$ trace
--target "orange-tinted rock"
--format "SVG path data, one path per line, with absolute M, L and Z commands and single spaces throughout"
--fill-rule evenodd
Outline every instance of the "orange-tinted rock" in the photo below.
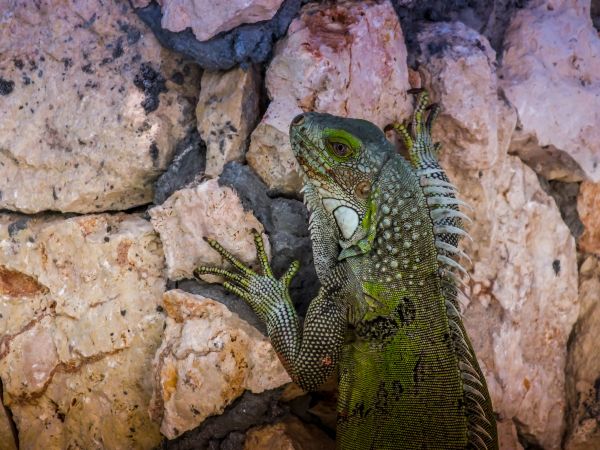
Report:
M 579 248 L 583 252 L 595 253 L 596 255 L 600 255 L 600 183 L 583 182 L 580 186 L 580 189 L 577 201 L 577 209 L 580 219 L 584 226 L 584 230 L 578 241 Z
M 247 432 L 243 450 L 335 450 L 335 442 L 329 437 L 324 432 L 314 425 L 304 423 L 292 416 L 277 424 L 253 428 Z
M 157 350 L 154 365 L 156 381 L 150 413 L 155 420 L 161 423 L 161 432 L 171 439 L 199 425 L 209 416 L 222 413 L 226 406 L 242 394 L 246 389 L 256 393 L 275 388 L 291 380 L 281 364 L 268 339 L 222 304 L 210 299 L 176 290 L 164 293 L 164 301 L 168 318 L 161 347 Z

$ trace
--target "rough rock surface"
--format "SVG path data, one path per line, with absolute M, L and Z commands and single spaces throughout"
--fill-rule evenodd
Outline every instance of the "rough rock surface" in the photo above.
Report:
M 518 12 L 507 31 L 501 74 L 503 79 L 500 83 L 508 100 L 517 108 L 520 125 L 511 145 L 511 151 L 517 154 L 546 179 L 559 179 L 565 181 L 579 181 L 585 178 L 595 182 L 600 181 L 600 67 L 600 38 L 590 19 L 589 2 L 566 2 L 536 2 L 540 4 Z
M 161 423 L 161 432 L 171 439 L 197 426 L 210 416 L 221 413 L 227 405 L 247 390 L 257 393 L 278 387 L 290 381 L 289 376 L 281 364 L 268 339 L 220 303 L 210 299 L 171 289 L 164 294 L 164 306 L 168 317 L 162 345 L 157 351 L 154 366 L 156 385 L 150 412 L 153 418 Z
M 296 114 L 307 110 L 367 119 L 382 127 L 391 122 L 407 116 L 411 108 L 406 92 L 409 88 L 406 61 L 406 49 L 396 14 L 389 3 L 338 2 L 319 4 L 312 3 L 305 6 L 300 17 L 291 24 L 286 37 L 278 45 L 266 75 L 267 90 L 272 101 L 252 136 L 247 158 L 249 164 L 271 189 L 294 194 L 301 188 L 301 181 L 296 171 L 297 164 L 291 151 L 288 136 L 289 123 Z
M 170 161 L 177 141 L 183 138 L 193 119 L 193 110 L 190 101 L 197 93 L 194 71 L 161 47 L 152 35 L 143 32 L 144 26 L 125 2 L 106 2 L 99 12 L 97 2 L 81 1 L 71 4 L 48 1 L 33 3 L 1 0 L 0 10 L 7 11 L 0 25 L 0 79 L 10 83 L 11 89 L 3 92 L 0 114 L 0 162 L 3 174 L 0 178 L 0 207 L 30 213 L 46 210 L 69 212 L 89 212 L 126 209 L 151 201 L 153 182 Z
M 283 421 L 272 425 L 253 428 L 246 433 L 246 437 L 244 445 L 244 450 L 320 450 L 335 449 L 335 442 L 315 425 L 305 424 L 293 416 L 290 416 Z
M 235 0 L 222 3 L 206 0 L 162 0 L 161 3 L 163 15 L 161 25 L 165 29 L 175 32 L 180 32 L 190 27 L 198 41 L 205 41 L 222 32 L 230 30 L 242 24 L 259 22 L 272 19 L 284 0 Z M 150 0 L 137 0 L 133 2 L 135 7 L 146 7 Z
M 261 76 L 257 67 L 253 66 L 245 70 L 238 68 L 226 72 L 204 71 L 201 81 L 201 92 L 196 111 L 198 128 L 200 135 L 206 144 L 206 175 L 213 177 L 218 176 L 227 162 L 234 160 L 243 160 L 249 135 L 258 119 Z
M 437 96 L 442 108 L 440 123 L 434 130 L 434 139 L 443 143 L 441 159 L 464 199 L 475 208 L 469 215 L 475 220 L 470 230 L 474 243 L 463 242 L 473 261 L 470 285 L 471 301 L 465 305 L 465 323 L 487 380 L 495 409 L 499 413 L 501 436 L 508 449 L 518 446 L 515 429 L 521 441 L 548 449 L 560 448 L 566 407 L 564 394 L 567 341 L 578 313 L 576 255 L 574 241 L 553 199 L 543 191 L 535 173 L 517 158 L 506 154 L 515 128 L 517 114 L 496 93 L 495 69 L 486 40 L 460 25 L 436 24 L 425 29 L 419 37 L 424 55 L 430 54 L 431 58 L 423 58 L 419 67 L 425 86 Z M 466 151 L 453 144 L 460 135 Z M 485 141 L 495 148 L 482 152 Z M 469 136 L 480 136 L 470 146 Z M 470 108 L 477 108 L 478 121 Z M 467 56 L 460 50 L 470 49 Z M 469 101 L 476 101 L 477 105 L 470 106 Z
M 179 190 L 161 205 L 149 210 L 152 223 L 159 234 L 164 247 L 168 277 L 172 280 L 187 278 L 193 278 L 193 271 L 199 264 L 225 268 L 227 262 L 202 239 L 210 236 L 218 241 L 228 250 L 246 264 L 250 264 L 256 262 L 256 252 L 251 230 L 263 231 L 263 226 L 251 213 L 245 212 L 237 195 L 231 188 L 219 186 L 217 180 L 212 179 L 193 187 Z M 268 252 L 270 252 L 269 240 L 263 235 Z M 205 280 L 215 280 L 213 276 L 202 275 Z
M 160 42 L 166 47 L 176 51 L 190 58 L 203 68 L 210 70 L 228 70 L 238 64 L 244 66 L 254 63 L 262 63 L 270 57 L 274 42 L 284 35 L 291 21 L 296 15 L 301 6 L 302 0 L 284 0 L 281 6 L 273 18 L 267 21 L 242 25 L 228 32 L 223 33 L 205 42 L 199 42 L 190 29 L 179 32 L 172 32 L 161 27 L 162 16 L 160 6 L 154 2 L 147 6 L 134 10 L 138 15 L 152 30 Z M 145 4 L 146 0 L 140 0 L 138 4 Z
M 431 88 L 430 94 L 433 100 L 444 105 L 434 126 L 434 134 L 444 136 L 443 146 L 452 153 L 463 152 L 470 156 L 462 159 L 468 168 L 490 168 L 499 156 L 497 123 L 500 106 L 496 95 L 497 89 L 497 82 L 495 70 L 495 55 L 486 38 L 459 22 L 450 23 L 445 22 L 424 26 L 418 37 L 421 52 L 418 62 L 419 71 L 423 83 Z M 455 89 L 458 84 L 462 89 Z
M 4 389 L 4 403 L 10 408 L 19 431 L 19 449 L 114 448 L 151 449 L 161 441 L 158 427 L 149 419 L 146 411 L 151 395 L 151 362 L 160 340 L 164 319 L 159 307 L 165 284 L 164 258 L 159 240 L 150 223 L 135 215 L 94 215 L 69 218 L 25 218 L 12 214 L 0 215 L 0 373 Z
M 600 218 L 599 214 L 600 208 L 600 183 L 582 182 L 577 200 L 577 210 L 584 226 L 584 230 L 578 242 L 579 247 L 582 252 L 590 252 L 600 256 Z
M 207 447 L 211 449 L 236 450 L 243 448 L 243 443 L 245 439 L 244 431 L 254 426 L 266 423 L 271 423 L 280 418 L 286 413 L 286 408 L 281 406 L 278 402 L 281 394 L 281 387 L 258 394 L 254 394 L 246 390 L 242 395 L 226 408 L 224 412 L 220 415 L 208 417 L 199 427 L 184 433 L 176 439 L 164 442 L 162 448 L 166 450 L 196 450 Z
M 565 448 L 569 450 L 582 450 L 600 447 L 600 360 L 598 356 L 598 334 L 600 330 L 600 264 L 596 256 L 588 256 L 583 262 L 580 269 L 579 296 L 581 304 L 581 309 L 578 321 L 574 328 L 573 337 L 569 344 L 570 351 L 567 369 L 567 396 L 569 403 L 569 411 L 568 430 L 565 442 Z

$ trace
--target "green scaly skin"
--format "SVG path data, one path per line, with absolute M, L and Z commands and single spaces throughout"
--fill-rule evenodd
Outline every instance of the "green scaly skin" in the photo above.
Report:
M 498 449 L 496 426 L 487 386 L 460 317 L 457 297 L 461 296 L 460 259 L 466 256 L 456 247 L 463 234 L 462 222 L 468 218 L 459 211 L 460 201 L 436 159 L 439 146 L 431 141 L 431 126 L 438 108 L 429 106 L 426 92 L 419 93 L 411 126 L 392 125 L 401 135 L 409 152 L 410 162 L 398 155 L 381 130 L 369 122 L 309 112 L 296 117 L 289 128 L 292 147 L 305 177 L 304 194 L 309 211 L 315 266 L 323 288 L 311 303 L 302 328 L 288 293 L 289 283 L 299 267 L 295 261 L 279 280 L 273 276 L 259 233 L 254 233 L 262 274 L 250 270 L 212 239 L 209 244 L 234 265 L 234 271 L 200 266 L 196 274 L 217 274 L 225 277 L 224 287 L 246 300 L 266 325 L 271 342 L 292 379 L 306 390 L 316 389 L 337 367 L 339 383 L 337 446 L 342 449 Z

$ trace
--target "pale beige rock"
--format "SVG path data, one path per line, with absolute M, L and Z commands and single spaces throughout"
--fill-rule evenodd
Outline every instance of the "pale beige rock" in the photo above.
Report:
M 206 144 L 206 165 L 205 174 L 212 177 L 217 177 L 222 171 L 224 165 L 228 162 L 233 160 L 242 161 L 246 150 L 248 137 L 258 119 L 260 80 L 260 74 L 255 66 L 247 69 L 238 68 L 225 72 L 205 71 L 202 76 L 200 97 L 196 109 L 198 132 Z
M 578 321 L 574 329 L 573 338 L 570 344 L 570 352 L 567 367 L 567 396 L 570 408 L 569 412 L 568 429 L 565 448 L 569 450 L 584 450 L 600 447 L 600 425 L 598 421 L 600 414 L 600 360 L 598 356 L 598 336 L 600 332 L 600 266 L 597 256 L 588 256 L 581 265 L 580 273 L 579 296 L 581 304 L 581 310 Z
M 193 277 L 193 270 L 200 265 L 226 267 L 229 263 L 206 243 L 203 238 L 208 237 L 215 239 L 226 249 L 245 263 L 256 267 L 256 251 L 251 230 L 255 229 L 262 233 L 264 228 L 251 212 L 245 212 L 239 198 L 232 188 L 219 185 L 217 180 L 211 179 L 196 186 L 178 190 L 161 205 L 149 210 L 152 224 L 160 235 L 164 248 L 168 277 L 174 280 Z M 270 248 L 267 236 L 263 233 L 263 239 L 267 250 L 270 255 Z M 214 277 L 202 275 L 208 281 L 215 281 Z
M 552 2 L 536 2 L 540 6 L 532 6 L 516 13 L 506 34 L 501 72 L 503 79 L 500 84 L 506 96 L 518 111 L 520 126 L 511 146 L 511 152 L 516 153 L 538 172 L 548 179 L 558 179 L 566 181 L 578 181 L 585 178 L 595 182 L 600 181 L 600 92 L 600 38 L 590 19 L 589 2 L 556 1 Z
M 464 171 L 458 154 L 444 156 L 446 161 L 452 161 L 449 172 L 465 198 L 475 209 L 470 215 L 476 220 L 470 230 L 475 244 L 464 244 L 473 260 L 471 287 L 472 298 L 465 311 L 465 323 L 488 383 L 495 409 L 503 421 L 513 421 L 521 435 L 547 449 L 560 448 L 565 416 L 564 374 L 567 341 L 578 313 L 576 252 L 574 241 L 554 202 L 541 188 L 534 172 L 516 157 L 501 157 L 490 170 Z
M 438 23 L 425 26 L 418 36 L 421 53 L 419 57 L 419 71 L 423 85 L 428 87 L 432 100 L 441 104 L 440 114 L 434 125 L 434 134 L 444 136 L 443 146 L 453 153 L 463 152 L 462 161 L 470 168 L 489 168 L 494 164 L 500 151 L 498 140 L 498 116 L 501 105 L 497 99 L 497 82 L 495 64 L 495 53 L 486 38 L 458 21 L 453 23 Z
M 191 27 L 196 38 L 200 41 L 208 40 L 220 32 L 228 31 L 242 24 L 272 19 L 284 0 L 229 0 L 225 2 L 216 2 L 212 0 L 160 0 L 163 14 L 161 23 L 162 27 L 171 31 L 179 32 Z M 146 0 L 136 0 L 136 7 L 145 6 L 150 2 Z
M 267 425 L 250 429 L 246 434 L 246 439 L 244 445 L 244 450 L 320 450 L 335 449 L 335 442 L 316 426 L 311 424 L 306 424 L 302 422 L 294 416 L 290 416 L 283 421 L 271 425 Z
M 157 350 L 154 365 L 156 380 L 150 413 L 155 420 L 161 423 L 161 432 L 171 439 L 199 425 L 209 416 L 222 413 L 225 407 L 247 390 L 257 393 L 283 385 L 290 380 L 267 338 L 220 303 L 210 299 L 178 290 L 172 290 L 164 293 L 164 303 L 168 318 L 161 347 Z
M 313 3 L 305 6 L 300 16 L 290 24 L 287 37 L 277 44 L 274 58 L 266 74 L 267 89 L 272 100 L 266 113 L 252 135 L 247 161 L 271 189 L 294 194 L 301 188 L 301 181 L 296 171 L 297 165 L 289 144 L 288 129 L 292 118 L 303 111 L 314 111 L 367 119 L 382 127 L 407 116 L 411 108 L 406 92 L 409 88 L 405 45 L 397 17 L 390 3 L 337 2 L 321 4 Z
M 59 217 L 31 218 L 5 213 L 0 218 L 0 373 L 4 389 L 4 403 L 10 408 L 19 431 L 19 449 L 108 448 L 151 449 L 160 443 L 159 429 L 146 414 L 151 392 L 151 362 L 160 341 L 164 319 L 158 308 L 165 285 L 164 258 L 159 240 L 150 223 L 135 215 L 90 215 L 66 219 Z
M 600 183 L 583 182 L 580 186 L 579 194 L 577 200 L 577 211 L 584 226 L 584 230 L 578 241 L 579 248 L 583 252 L 590 252 L 600 256 Z
M 166 80 L 178 72 L 186 72 L 176 56 L 162 48 L 126 3 L 106 2 L 99 10 L 97 2 L 86 0 L 73 3 L 44 0 L 40 2 L 15 2 L 0 0 L 0 9 L 4 14 L 0 26 L 0 78 L 13 84 L 12 92 L 2 96 L 0 112 L 0 163 L 2 170 L 0 181 L 0 208 L 32 213 L 44 210 L 87 212 L 124 209 L 150 202 L 153 196 L 153 182 L 169 163 L 177 141 L 183 137 L 193 120 L 193 107 L 189 99 L 197 95 L 198 87 L 194 69 L 181 85 Z M 145 112 L 143 103 L 150 111 L 159 100 L 154 111 Z M 161 83 L 165 83 L 166 92 L 161 92 Z

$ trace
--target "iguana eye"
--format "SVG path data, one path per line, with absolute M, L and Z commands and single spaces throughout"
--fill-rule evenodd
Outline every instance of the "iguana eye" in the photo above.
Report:
M 347 144 L 337 141 L 329 141 L 328 143 L 331 150 L 334 155 L 340 157 L 345 157 L 349 155 L 352 151 L 352 150 Z

